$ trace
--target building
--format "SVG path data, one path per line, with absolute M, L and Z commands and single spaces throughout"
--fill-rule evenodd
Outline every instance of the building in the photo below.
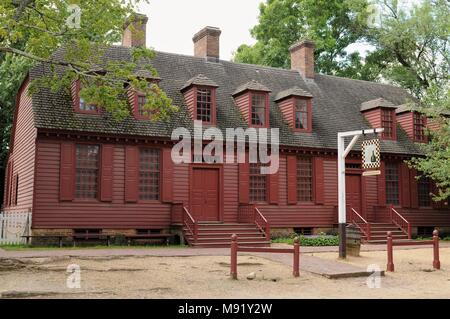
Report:
M 417 173 L 403 162 L 420 152 L 416 144 L 426 142 L 425 129 L 428 119 L 404 106 L 414 100 L 404 89 L 388 85 L 319 74 L 314 73 L 314 43 L 310 41 L 299 42 L 290 48 L 292 63 L 290 70 L 235 63 L 219 60 L 220 29 L 207 27 L 194 36 L 194 56 L 157 52 L 152 64 L 159 72 L 158 84 L 181 110 L 168 123 L 148 121 L 141 113 L 142 97 L 134 93 L 130 93 L 130 108 L 132 116 L 119 124 L 101 110 L 85 104 L 79 97 L 79 84 L 73 83 L 71 94 L 43 91 L 30 97 L 26 93 L 30 82 L 46 72 L 45 64 L 33 68 L 18 93 L 7 171 L 4 212 L 32 210 L 32 229 L 34 234 L 71 234 L 75 231 L 115 234 L 127 234 L 155 232 L 182 232 L 191 244 L 199 246 L 223 245 L 232 233 L 238 233 L 247 244 L 266 244 L 269 232 L 291 231 L 310 233 L 334 229 L 337 222 L 337 132 L 382 126 L 385 130 L 381 137 L 382 155 L 382 172 L 380 176 L 363 177 L 359 145 L 352 151 L 347 160 L 347 190 L 348 220 L 357 223 L 372 240 L 383 238 L 387 229 L 397 230 L 398 238 L 407 238 L 409 229 L 413 234 L 430 232 L 435 227 L 448 228 L 450 224 L 450 210 L 447 203 L 433 203 L 430 197 L 434 185 L 427 179 L 415 180 Z M 171 139 L 172 130 L 177 127 L 193 127 L 193 119 L 201 120 L 206 127 L 214 126 L 222 129 L 240 127 L 274 127 L 280 129 L 280 167 L 277 174 L 261 175 L 258 164 L 174 164 L 170 155 L 174 143 Z M 130 59 L 130 46 L 145 45 L 145 41 L 135 38 L 126 25 L 123 45 L 110 47 L 105 54 L 106 59 Z

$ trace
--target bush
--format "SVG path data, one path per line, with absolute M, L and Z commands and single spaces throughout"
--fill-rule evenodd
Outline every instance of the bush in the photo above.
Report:
M 295 237 L 299 237 L 301 247 L 302 246 L 338 246 L 339 244 L 339 238 L 336 236 L 323 236 L 323 235 L 315 237 L 306 237 L 302 235 L 293 234 L 288 237 L 280 238 L 276 238 L 272 240 L 272 243 L 284 243 L 292 245 Z

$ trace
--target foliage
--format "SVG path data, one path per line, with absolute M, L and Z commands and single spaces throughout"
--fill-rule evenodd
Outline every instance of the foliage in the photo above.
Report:
M 300 246 L 339 246 L 339 238 L 336 236 L 323 236 L 325 235 L 317 236 L 309 236 L 299 235 L 294 233 L 288 237 L 283 237 L 272 239 L 272 243 L 283 243 L 293 245 L 294 239 L 296 237 L 298 237 L 300 241 Z
M 240 62 L 288 68 L 290 63 L 289 47 L 298 40 L 308 38 L 316 42 L 316 68 L 319 72 L 369 80 L 376 78 L 377 73 L 365 67 L 359 54 L 347 54 L 345 49 L 350 45 L 358 42 L 363 36 L 365 28 L 365 19 L 368 14 L 366 0 L 359 0 L 268 0 L 260 5 L 259 23 L 251 31 L 252 36 L 258 41 L 254 46 L 242 45 L 235 51 L 234 60 Z
M 134 14 L 137 4 L 145 0 L 90 0 L 76 1 L 54 0 L 5 0 L 0 6 L 0 52 L 27 58 L 33 63 L 42 62 L 50 65 L 50 74 L 32 83 L 31 94 L 44 87 L 56 92 L 69 89 L 72 82 L 78 78 L 85 85 L 80 94 L 88 104 L 98 104 L 120 121 L 130 114 L 126 94 L 129 89 L 138 90 L 146 95 L 148 102 L 144 108 L 156 120 L 165 118 L 174 108 L 171 101 L 163 91 L 153 85 L 148 85 L 147 79 L 136 73 L 138 66 L 144 68 L 147 74 L 157 77 L 157 71 L 151 66 L 151 60 L 154 56 L 154 52 L 146 48 L 132 48 L 132 61 L 112 61 L 105 64 L 103 59 L 106 48 L 120 41 L 124 22 L 127 17 L 138 24 L 140 23 L 139 16 Z M 75 3 L 80 12 L 78 28 L 76 16 L 78 9 L 72 9 Z M 137 36 L 143 36 L 136 28 L 132 28 Z M 17 48 L 17 43 L 24 43 L 23 48 Z

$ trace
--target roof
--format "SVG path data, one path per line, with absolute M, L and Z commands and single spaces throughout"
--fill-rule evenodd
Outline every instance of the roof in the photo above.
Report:
M 306 97 L 312 98 L 313 96 L 307 91 L 303 89 L 297 87 L 293 87 L 293 88 L 288 89 L 280 92 L 276 95 L 274 101 L 277 102 L 291 96 Z
M 218 85 L 213 81 L 209 79 L 209 78 L 202 74 L 199 74 L 194 77 L 190 79 L 182 86 L 180 90 L 182 91 L 193 85 L 206 86 L 214 87 L 218 87 Z
M 376 99 L 364 102 L 361 105 L 361 111 L 365 111 L 380 107 L 387 108 L 397 108 L 396 104 L 395 106 L 391 101 L 381 98 L 377 98 L 379 99 Z
M 248 90 L 260 91 L 267 92 L 271 92 L 271 90 L 263 84 L 262 84 L 255 80 L 252 80 L 248 82 L 241 85 L 234 91 L 232 95 L 234 96 L 244 92 Z
M 260 89 L 270 91 L 270 127 L 279 128 L 280 144 L 287 146 L 322 149 L 337 149 L 337 132 L 372 128 L 359 109 L 363 102 L 381 98 L 391 101 L 394 105 L 402 105 L 413 99 L 405 90 L 389 85 L 317 74 L 314 80 L 306 82 L 297 71 L 230 62 L 221 60 L 217 63 L 209 62 L 203 58 L 161 52 L 157 52 L 151 64 L 158 70 L 161 79 L 159 85 L 179 108 L 178 112 L 172 114 L 170 122 L 157 122 L 137 120 L 131 116 L 122 122 L 116 122 L 110 114 L 94 115 L 79 114 L 74 112 L 69 91 L 53 93 L 45 88 L 32 96 L 36 126 L 43 129 L 99 133 L 114 135 L 171 138 L 172 130 L 177 127 L 192 129 L 193 124 L 186 107 L 181 89 L 190 80 L 201 74 L 217 84 L 217 127 L 223 130 L 234 127 L 247 127 L 233 99 L 233 94 L 246 89 Z M 313 124 L 312 133 L 304 133 L 294 132 L 284 120 L 275 98 L 280 93 L 294 87 L 309 92 L 313 97 Z M 420 154 L 419 150 L 402 129 L 398 127 L 398 141 L 382 140 L 382 152 L 400 154 Z M 105 51 L 108 60 L 131 60 L 130 49 L 122 46 L 114 46 Z M 31 69 L 30 78 L 35 79 L 44 73 L 48 67 L 43 63 Z

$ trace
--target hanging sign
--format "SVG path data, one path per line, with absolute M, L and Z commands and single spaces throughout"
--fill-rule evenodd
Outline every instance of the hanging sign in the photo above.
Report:
M 372 176 L 381 174 L 380 168 L 381 166 L 381 154 L 380 139 L 373 139 L 371 140 L 367 140 L 362 143 L 362 168 L 366 171 L 362 174 L 365 176 Z

